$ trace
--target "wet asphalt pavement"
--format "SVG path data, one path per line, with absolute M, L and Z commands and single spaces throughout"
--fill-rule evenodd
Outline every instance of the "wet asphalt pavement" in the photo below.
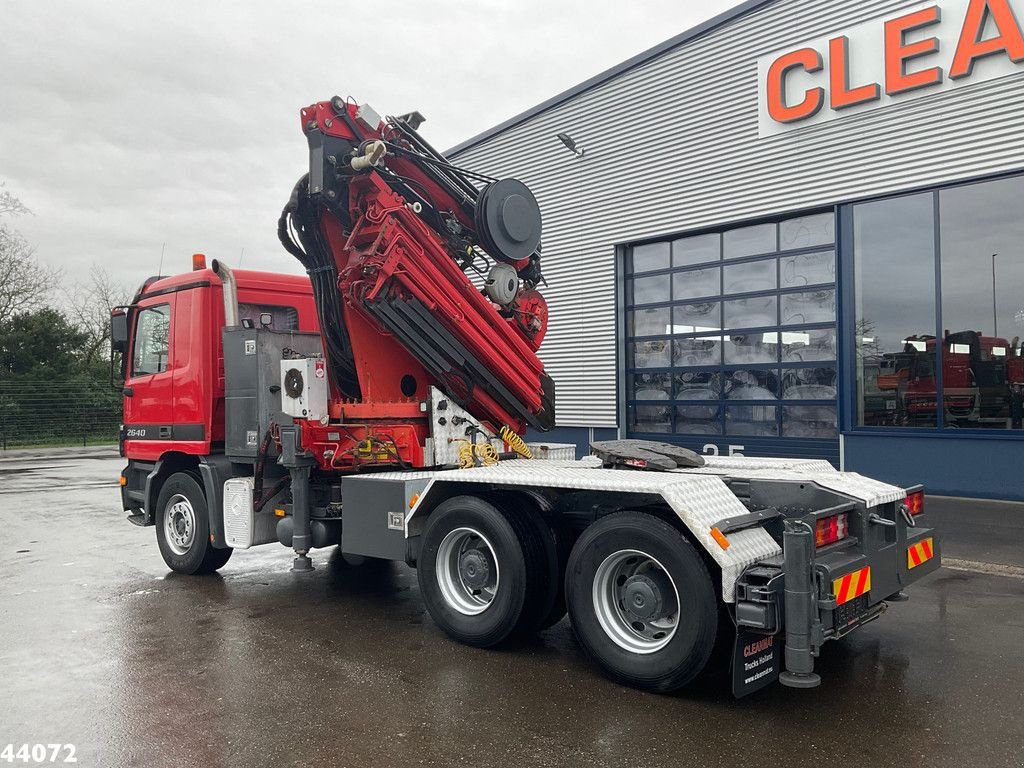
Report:
M 235 554 L 218 576 L 181 577 L 168 573 L 157 551 L 154 531 L 125 523 L 115 482 L 122 462 L 108 456 L 64 457 L 0 458 L 0 749 L 9 744 L 74 744 L 79 766 L 417 766 L 823 766 L 1024 766 L 1024 572 L 1006 568 L 1008 575 L 943 569 L 912 589 L 912 601 L 895 605 L 881 620 L 826 648 L 818 665 L 824 684 L 811 692 L 776 687 L 737 702 L 720 682 L 670 697 L 645 694 L 607 682 L 588 662 L 565 620 L 529 643 L 499 652 L 458 646 L 433 626 L 420 601 L 414 572 L 403 565 L 355 569 L 325 550 L 314 553 L 315 573 L 292 574 L 289 551 L 274 544 Z M 988 519 L 1003 522 L 994 562 L 1013 563 L 1024 547 L 1024 506 L 1002 505 Z M 945 545 L 964 561 L 985 553 L 986 538 L 969 529 L 966 543 Z M 958 504 L 945 504 L 942 519 L 955 517 Z

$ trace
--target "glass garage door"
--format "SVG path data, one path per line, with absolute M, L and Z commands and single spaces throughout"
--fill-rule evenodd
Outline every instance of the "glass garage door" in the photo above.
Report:
M 625 386 L 627 433 L 632 437 L 673 440 L 706 453 L 743 453 L 755 455 L 838 457 L 835 215 L 830 212 L 634 246 L 626 249 L 625 280 L 626 319 Z

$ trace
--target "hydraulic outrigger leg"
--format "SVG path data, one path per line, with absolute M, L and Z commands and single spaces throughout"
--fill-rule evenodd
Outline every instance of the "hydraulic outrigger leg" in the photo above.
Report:
M 299 444 L 299 428 L 295 426 L 281 426 L 280 431 L 282 454 L 279 462 L 290 471 L 291 483 L 293 527 L 292 544 L 295 554 L 292 571 L 299 572 L 306 572 L 314 570 L 308 553 L 312 546 L 309 489 L 311 468 L 316 464 L 315 459 L 304 451 Z
M 809 525 L 802 521 L 786 520 L 783 537 L 785 586 L 785 671 L 780 674 L 780 682 L 788 687 L 801 688 L 811 688 L 819 686 L 822 678 L 814 672 L 814 657 L 812 645 L 812 635 L 817 612 L 814 590 L 814 540 L 813 531 Z

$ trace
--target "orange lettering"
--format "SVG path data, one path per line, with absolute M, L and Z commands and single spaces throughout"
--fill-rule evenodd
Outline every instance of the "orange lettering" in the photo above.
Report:
M 772 119 L 781 123 L 790 123 L 809 118 L 818 113 L 824 104 L 824 89 L 819 87 L 807 89 L 803 100 L 799 103 L 791 106 L 786 103 L 786 79 L 789 73 L 796 69 L 802 69 L 808 73 L 813 73 L 823 70 L 823 59 L 819 52 L 810 48 L 804 48 L 785 55 L 776 60 L 769 69 L 767 87 L 768 112 Z
M 933 37 L 910 44 L 905 42 L 905 33 L 940 22 L 941 16 L 939 6 L 931 7 L 885 22 L 885 46 L 886 94 L 893 95 L 941 83 L 942 79 L 942 68 L 936 67 L 911 73 L 907 73 L 907 63 L 914 59 L 934 53 L 939 50 L 939 41 Z
M 970 76 L 976 61 L 981 58 L 999 53 L 1006 52 L 1011 61 L 1018 62 L 1024 61 L 1024 35 L 1011 7 L 1007 0 L 971 0 L 949 76 L 954 79 L 958 79 Z M 980 40 L 989 16 L 993 20 L 998 32 L 997 36 L 988 40 Z
M 849 38 L 841 36 L 830 40 L 829 47 L 830 100 L 832 109 L 837 110 L 880 99 L 880 87 L 877 83 L 873 83 L 855 88 L 851 88 L 849 84 Z

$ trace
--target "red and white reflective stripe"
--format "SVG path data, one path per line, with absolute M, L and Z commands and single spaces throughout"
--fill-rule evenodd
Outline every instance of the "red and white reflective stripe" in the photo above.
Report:
M 833 585 L 833 593 L 836 597 L 837 605 L 841 605 L 870 591 L 871 587 L 871 567 L 866 567 L 834 580 Z
M 930 560 L 933 556 L 933 538 L 927 538 L 909 547 L 907 553 L 908 569 L 912 569 Z

